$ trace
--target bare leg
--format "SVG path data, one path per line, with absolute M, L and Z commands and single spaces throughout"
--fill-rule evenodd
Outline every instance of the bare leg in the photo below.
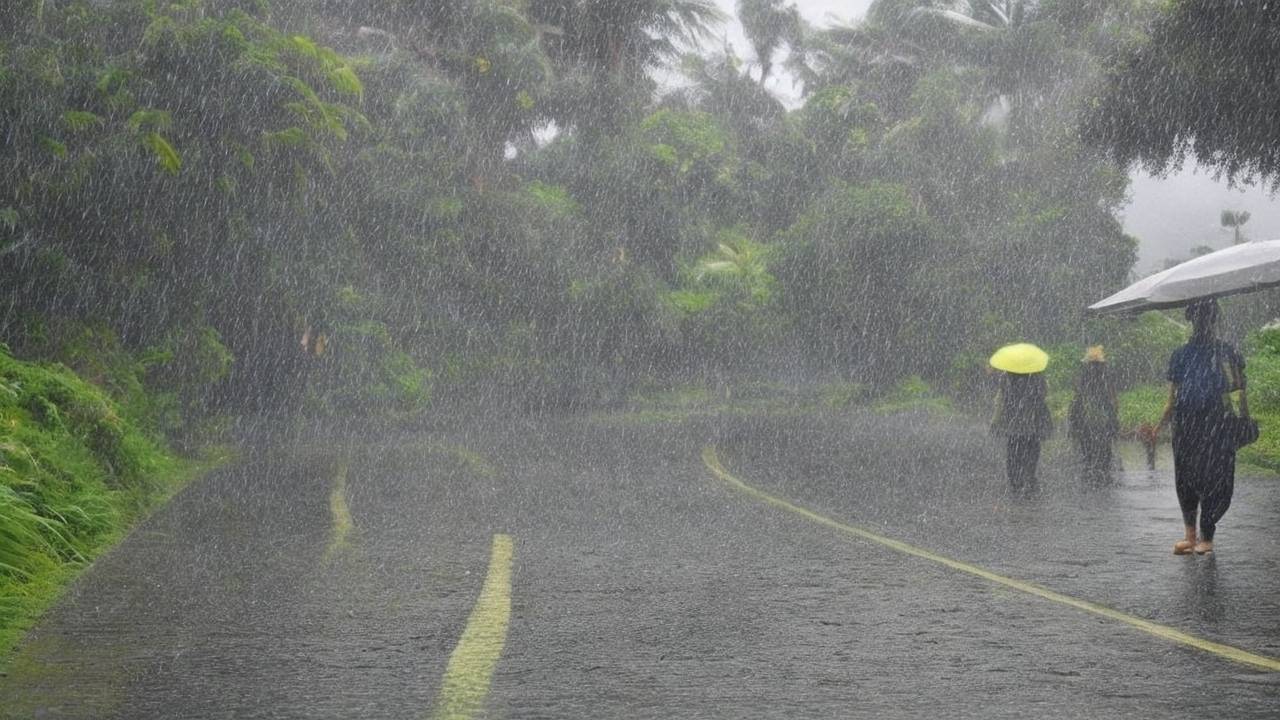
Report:
M 1185 528 L 1185 539 L 1175 543 L 1173 551 L 1175 555 L 1183 555 L 1190 554 L 1196 549 L 1197 543 L 1197 531 L 1195 525 L 1187 525 Z

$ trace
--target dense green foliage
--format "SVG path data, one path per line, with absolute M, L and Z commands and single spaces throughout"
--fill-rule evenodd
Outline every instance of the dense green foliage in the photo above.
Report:
M 1241 450 L 1239 457 L 1246 462 L 1280 472 L 1280 330 L 1268 329 L 1251 334 L 1245 346 L 1246 353 L 1249 409 L 1252 416 L 1256 418 L 1263 429 L 1257 442 Z
M 1013 17 L 969 17 L 927 1 L 881 0 L 861 25 L 814 30 L 783 2 L 740 4 L 763 80 L 784 44 L 790 71 L 805 82 L 801 107 L 789 110 L 768 94 L 733 54 L 685 55 L 685 86 L 663 93 L 649 71 L 681 58 L 722 19 L 706 0 L 622 3 L 477 0 L 360 3 L 83 1 L 17 4 L 0 36 L 0 175 L 16 179 L 0 198 L 0 285 L 6 289 L 0 335 L 22 357 L 66 360 L 67 338 L 95 336 L 150 363 L 141 382 L 168 400 L 167 432 L 217 412 L 420 412 L 433 398 L 494 393 L 541 406 L 617 400 L 638 380 L 784 374 L 891 383 L 913 374 L 964 386 L 991 348 L 1012 338 L 1056 342 L 1084 339 L 1083 306 L 1124 282 L 1134 247 L 1113 216 L 1126 188 L 1123 174 L 1077 147 L 1068 111 L 1125 24 L 1130 3 L 1022 3 Z
M 127 409 L 62 366 L 41 366 L 17 361 L 0 345 L 0 650 L 7 649 L 18 633 L 52 597 L 54 589 L 68 571 L 83 566 L 142 513 L 176 485 L 178 464 L 138 427 Z
M 8 130 L 0 171 L 15 181 L 3 201 L 11 213 L 2 273 L 9 307 L 3 334 L 19 354 L 44 355 L 36 343 L 45 334 L 76 334 L 84 320 L 110 328 L 126 346 L 140 352 L 169 352 L 178 393 L 205 401 L 258 399 L 274 406 L 292 397 L 308 356 L 295 350 L 306 326 L 339 322 L 346 275 L 365 272 L 342 213 L 339 150 L 355 133 L 368 132 L 368 120 L 356 109 L 364 90 L 349 61 L 301 36 L 287 36 L 242 9 L 213 10 L 214 3 L 186 2 L 158 6 L 140 3 L 43 5 L 17 20 L 19 29 L 3 39 L 0 111 Z M 216 355 L 258 360 L 225 367 Z

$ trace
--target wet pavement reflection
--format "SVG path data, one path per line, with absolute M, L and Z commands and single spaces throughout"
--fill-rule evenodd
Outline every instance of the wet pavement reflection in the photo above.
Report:
M 1280 506 L 1280 480 L 1242 477 L 1213 556 L 1174 557 L 1170 547 L 1182 530 L 1166 456 L 1150 472 L 1135 447 L 1120 453 L 1127 464 L 1105 488 L 1081 484 L 1069 450 L 1047 446 L 1037 495 L 1009 493 L 999 446 L 979 426 L 954 417 L 914 413 L 887 416 L 868 412 L 815 417 L 706 417 L 681 424 L 643 422 L 623 415 L 454 426 L 431 434 L 381 438 L 377 443 L 317 442 L 263 455 L 190 488 L 86 574 L 31 636 L 0 683 L 0 718 L 418 718 L 430 713 L 449 657 L 478 595 L 494 534 L 509 534 L 514 545 L 509 636 L 485 703 L 487 717 L 531 718 L 810 717 L 1275 717 L 1280 706 L 1280 677 L 844 535 L 744 497 L 709 475 L 700 455 L 710 444 L 743 480 L 823 514 L 1015 578 L 1255 653 L 1280 657 L 1280 547 L 1270 529 Z M 342 486 L 352 525 L 336 544 L 331 495 Z

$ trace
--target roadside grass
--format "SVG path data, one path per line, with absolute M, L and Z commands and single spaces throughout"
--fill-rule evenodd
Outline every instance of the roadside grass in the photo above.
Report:
M 1250 415 L 1258 421 L 1261 431 L 1258 441 L 1241 449 L 1238 454 L 1238 463 L 1255 474 L 1280 474 L 1280 330 L 1272 328 L 1251 333 L 1244 344 Z M 1120 394 L 1118 400 L 1118 409 L 1122 438 L 1134 439 L 1139 425 L 1144 423 L 1153 424 L 1159 420 L 1167 399 L 1167 385 L 1163 383 L 1152 383 L 1134 387 Z M 1167 428 L 1161 440 L 1166 446 L 1169 439 Z M 1063 397 L 1068 403 L 1071 395 L 1068 391 Z
M 16 360 L 0 345 L 0 664 L 4 663 L 15 643 L 78 573 L 123 536 L 129 528 L 198 473 L 226 459 L 216 453 L 195 462 L 180 460 L 139 429 L 105 393 L 60 365 L 39 365 Z
M 1118 395 L 1118 414 L 1122 437 L 1135 437 L 1138 426 L 1144 423 L 1153 425 L 1159 420 L 1167 398 L 1167 385 L 1151 384 L 1134 387 Z
M 1250 339 L 1247 363 L 1248 396 L 1251 415 L 1258 421 L 1261 432 L 1258 441 L 1242 449 L 1238 457 L 1244 462 L 1280 473 L 1280 332 L 1273 330 L 1257 334 Z
M 1258 441 L 1241 449 L 1236 456 L 1242 468 L 1252 469 L 1254 473 L 1271 475 L 1280 473 L 1280 408 L 1265 394 L 1259 393 L 1255 396 L 1255 385 L 1251 374 L 1250 379 L 1250 414 L 1258 421 L 1261 431 Z M 1157 423 L 1167 400 L 1167 386 L 1157 385 L 1138 386 L 1119 395 L 1119 413 L 1122 438 L 1130 439 L 1136 437 L 1136 429 L 1140 423 Z M 1161 442 L 1167 444 L 1170 440 L 1167 427 L 1161 438 Z

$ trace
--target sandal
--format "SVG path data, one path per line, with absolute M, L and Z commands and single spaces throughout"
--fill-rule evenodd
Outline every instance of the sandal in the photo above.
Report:
M 1194 548 L 1194 552 L 1199 555 L 1213 554 L 1213 542 L 1205 542 L 1203 541 L 1196 544 Z
M 1187 555 L 1193 552 L 1195 545 L 1195 541 L 1181 540 L 1174 543 L 1173 553 L 1176 555 Z

